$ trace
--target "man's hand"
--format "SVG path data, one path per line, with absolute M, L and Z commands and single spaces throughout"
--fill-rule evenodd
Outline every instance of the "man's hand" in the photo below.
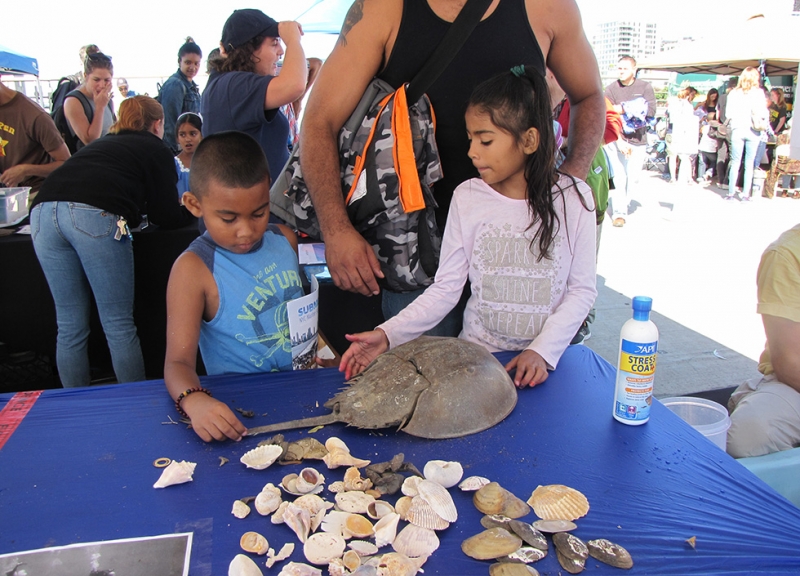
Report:
M 514 380 L 515 387 L 522 388 L 528 386 L 535 386 L 543 382 L 548 378 L 547 365 L 543 358 L 537 353 L 531 350 L 525 350 L 512 359 L 504 368 L 509 372 L 514 369 L 516 369 Z
M 388 339 L 385 333 L 380 328 L 372 331 L 351 335 L 349 334 L 345 335 L 346 339 L 352 343 L 343 356 L 339 368 L 339 372 L 345 372 L 345 378 L 348 380 L 363 371 L 377 356 L 386 351 L 389 347 Z
M 353 228 L 349 227 L 338 232 L 332 237 L 325 238 L 327 264 L 335 285 L 341 289 L 359 293 L 365 296 L 376 295 L 380 292 L 377 279 L 384 277 L 378 260 L 370 244 Z
M 189 416 L 193 429 L 202 440 L 209 442 L 213 439 L 220 441 L 228 439 L 239 441 L 247 432 L 246 427 L 240 422 L 227 405 L 200 392 L 189 395 L 182 400 L 182 407 Z
M 0 176 L 0 185 L 3 185 L 7 187 L 14 187 L 19 185 L 28 175 L 26 172 L 27 165 L 19 165 L 6 169 Z

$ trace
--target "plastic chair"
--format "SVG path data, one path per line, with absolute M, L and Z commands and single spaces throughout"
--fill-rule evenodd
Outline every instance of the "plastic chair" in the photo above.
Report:
M 743 458 L 736 460 L 800 509 L 800 447 L 762 456 Z

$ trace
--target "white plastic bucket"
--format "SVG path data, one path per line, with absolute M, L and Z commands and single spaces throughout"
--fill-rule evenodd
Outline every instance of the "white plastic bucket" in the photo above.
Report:
M 659 400 L 669 409 L 724 451 L 726 449 L 727 433 L 730 426 L 730 420 L 727 409 L 718 403 L 703 398 L 693 397 L 672 397 Z

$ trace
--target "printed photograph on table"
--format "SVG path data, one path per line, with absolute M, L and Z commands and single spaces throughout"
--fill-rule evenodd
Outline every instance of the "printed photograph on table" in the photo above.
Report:
M 290 332 L 292 352 L 292 362 L 293 370 L 309 369 L 316 367 L 315 359 L 317 352 L 318 303 L 319 287 L 316 279 L 313 275 L 310 279 L 311 287 L 311 293 L 306 296 L 289 301 L 286 305 Z

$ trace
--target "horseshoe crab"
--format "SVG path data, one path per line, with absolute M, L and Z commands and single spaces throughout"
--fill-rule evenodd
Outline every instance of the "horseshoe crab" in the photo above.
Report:
M 248 436 L 294 428 L 307 427 L 343 422 L 360 428 L 375 429 L 395 426 L 409 434 L 430 439 L 453 438 L 483 431 L 498 423 L 511 413 L 517 401 L 516 389 L 503 366 L 482 346 L 461 339 L 423 336 L 380 355 L 360 374 L 349 381 L 349 385 L 324 404 L 333 411 L 329 414 L 252 428 L 248 432 Z

